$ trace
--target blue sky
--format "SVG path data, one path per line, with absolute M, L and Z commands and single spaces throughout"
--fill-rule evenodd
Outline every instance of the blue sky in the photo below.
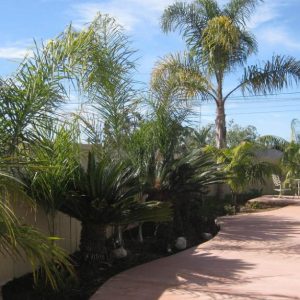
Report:
M 70 0 L 0 0 L 0 6 L 1 15 L 0 22 L 0 75 L 5 76 L 14 71 L 18 63 L 32 45 L 33 38 L 38 41 L 53 38 L 63 30 L 71 21 L 79 27 L 92 20 L 97 11 L 114 16 L 125 29 L 133 42 L 133 47 L 138 50 L 138 71 L 135 78 L 147 84 L 153 67 L 158 58 L 162 57 L 168 53 L 184 50 L 184 44 L 178 33 L 166 35 L 161 32 L 159 25 L 159 19 L 165 7 L 175 1 L 171 0 L 100 0 L 96 1 Z M 300 24 L 300 0 L 266 0 L 258 8 L 249 24 L 249 26 L 257 38 L 259 46 L 259 52 L 257 56 L 250 59 L 249 63 L 266 60 L 274 54 L 292 55 L 300 60 L 300 38 L 299 34 Z M 260 134 L 274 134 L 289 139 L 290 135 L 290 123 L 293 118 L 300 118 L 300 86 L 285 91 L 279 96 L 240 98 L 238 94 L 233 96 L 226 106 L 227 120 L 233 119 L 237 123 L 245 126 L 250 124 L 256 126 Z M 201 107 L 196 109 L 198 113 L 196 117 L 203 125 L 214 122 L 215 108 L 213 104 L 204 103 Z M 239 76 L 238 69 L 235 76 L 231 76 L 226 82 L 226 89 L 233 87 L 236 80 Z M 219 0 L 222 5 L 227 0 Z

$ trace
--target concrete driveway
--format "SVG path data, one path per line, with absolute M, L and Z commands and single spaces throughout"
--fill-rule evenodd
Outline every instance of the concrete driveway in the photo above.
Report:
M 110 279 L 90 299 L 97 300 L 152 300 L 161 299 L 165 300 L 208 299 L 212 300 L 225 299 L 246 299 L 275 300 L 300 299 L 300 206 L 296 205 L 266 212 L 221 218 L 221 231 L 213 240 L 169 257 L 163 258 L 128 270 Z

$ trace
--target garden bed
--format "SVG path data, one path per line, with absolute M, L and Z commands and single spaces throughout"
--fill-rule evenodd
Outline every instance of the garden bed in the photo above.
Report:
M 80 253 L 74 253 L 71 257 L 74 263 L 76 273 L 78 280 L 69 277 L 65 277 L 64 288 L 56 292 L 49 287 L 45 287 L 44 282 L 39 282 L 35 287 L 33 283 L 33 277 L 31 273 L 11 281 L 2 287 L 3 300 L 50 300 L 63 300 L 67 299 L 78 300 L 86 300 L 106 281 L 113 276 L 123 271 L 144 263 L 173 254 L 177 252 L 172 246 L 172 252 L 167 252 L 165 246 L 165 241 L 152 238 L 146 238 L 143 244 L 128 238 L 125 243 L 128 254 L 127 258 L 113 260 L 108 264 L 99 266 L 84 264 L 80 259 Z M 188 248 L 198 245 L 206 241 L 202 238 L 196 237 L 190 237 L 188 240 Z M 213 236 L 219 231 L 216 225 L 212 229 L 212 222 L 210 222 L 210 232 Z
M 278 197 L 280 196 L 270 195 L 265 195 L 260 197 L 252 199 L 247 202 L 254 206 L 256 202 L 257 204 L 257 205 L 269 207 L 283 207 L 289 205 L 295 205 L 300 204 L 300 197 L 298 196 L 291 196 L 285 195 Z

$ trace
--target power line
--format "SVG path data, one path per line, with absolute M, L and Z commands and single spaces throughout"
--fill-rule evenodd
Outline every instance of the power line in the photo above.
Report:
M 285 107 L 299 107 L 300 103 L 296 104 L 290 104 L 280 105 L 276 105 L 275 109 L 276 108 Z M 228 110 L 237 109 L 243 109 L 245 108 L 235 107 L 227 107 L 227 112 Z M 263 107 L 261 108 L 265 108 L 267 107 Z M 263 103 L 266 104 L 268 103 Z
M 300 102 L 300 98 L 293 98 L 295 99 L 287 98 L 281 98 L 279 99 L 271 99 L 261 100 L 241 101 L 233 101 L 227 102 L 227 106 L 231 104 L 236 104 L 249 105 L 257 103 L 262 104 L 278 103 L 293 102 Z M 91 103 L 71 102 L 67 102 L 62 104 L 62 106 L 82 105 L 87 106 L 91 106 L 95 105 Z M 197 104 L 200 106 L 206 106 L 215 105 L 215 103 L 213 102 L 207 102 L 209 103 L 205 103 Z
M 279 110 L 275 111 L 265 111 L 249 112 L 242 112 L 230 113 L 226 114 L 226 116 L 237 115 L 245 115 L 260 114 L 277 113 L 294 112 L 300 112 L 300 110 Z M 202 114 L 202 116 L 209 117 L 215 116 L 215 114 Z
M 291 99 L 296 99 L 294 98 L 281 98 L 283 97 L 277 98 L 267 98 L 271 96 L 291 95 L 299 95 L 300 93 L 300 91 L 296 91 L 298 92 L 294 92 L 276 93 L 255 95 L 235 96 L 231 96 L 227 99 L 232 100 L 238 100 L 238 99 L 251 98 L 264 97 L 268 99 L 260 100 L 257 101 L 270 101 L 271 99 L 276 100 L 274 99 L 278 99 L 278 101 L 282 99 L 290 100 Z M 187 99 L 183 99 L 181 100 L 190 101 L 196 101 L 200 100 L 199 98 L 195 97 L 193 98 Z M 87 102 L 87 101 L 85 102 L 68 102 L 65 104 L 86 104 Z M 295 98 L 298 100 L 300 100 L 300 98 Z M 241 101 L 239 99 L 240 102 L 238 103 L 241 103 Z M 232 104 L 232 101 L 231 102 Z
M 243 98 L 260 97 L 276 96 L 285 95 L 291 95 L 300 94 L 300 91 L 295 91 L 297 92 L 292 92 L 276 93 L 265 94 L 253 95 L 248 95 L 242 96 L 244 95 L 238 96 L 234 96 L 227 98 L 230 99 L 234 99 L 238 98 L 237 99 Z

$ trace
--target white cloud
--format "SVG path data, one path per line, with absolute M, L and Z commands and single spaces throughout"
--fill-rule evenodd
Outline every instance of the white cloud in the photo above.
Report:
M 79 18 L 75 22 L 75 24 L 80 26 L 93 20 L 99 10 L 102 13 L 108 14 L 116 18 L 119 24 L 123 26 L 126 30 L 131 30 L 132 28 L 138 21 L 135 15 L 126 9 L 122 9 L 121 7 L 115 6 L 113 2 L 111 3 L 102 4 L 98 3 L 89 3 L 83 4 L 73 5 L 73 9 L 76 17 Z
M 286 48 L 290 50 L 300 50 L 300 41 L 293 38 L 289 35 L 287 29 L 283 27 L 271 27 L 273 28 L 268 28 L 261 30 L 260 35 L 259 34 L 261 40 L 265 42 L 263 43 L 268 43 L 274 45 L 280 45 L 281 48 Z
M 175 2 L 174 0 L 142 0 L 144 1 L 136 0 L 128 0 L 126 1 L 133 4 L 131 5 L 138 5 L 142 6 L 146 9 L 148 10 L 152 10 L 161 12 L 169 5 Z
M 82 24 L 90 22 L 95 16 L 97 12 L 106 13 L 116 18 L 119 23 L 127 30 L 133 30 L 143 23 L 149 24 L 149 22 L 158 25 L 158 20 L 165 8 L 169 5 L 175 2 L 175 0 L 125 0 L 121 1 L 117 0 L 110 0 L 103 2 L 88 2 L 72 5 L 72 9 L 73 17 L 75 17 L 75 24 L 81 26 Z M 249 23 L 249 27 L 252 29 L 256 28 L 279 17 L 281 12 L 281 8 L 287 5 L 286 1 L 282 0 L 267 0 L 262 4 L 257 6 L 257 8 Z M 219 4 L 222 6 L 228 2 L 228 0 L 220 0 Z M 194 0 L 184 0 L 187 2 L 191 2 Z
M 279 7 L 279 3 L 267 2 L 257 7 L 257 9 L 253 16 L 250 20 L 248 27 L 253 29 L 258 27 L 268 22 L 273 20 L 279 16 L 278 7 Z
M 18 47 L 14 46 L 9 46 L 5 47 L 0 47 L 0 58 L 5 59 L 22 59 L 26 56 L 31 54 L 29 53 L 33 52 L 27 48 Z
M 169 4 L 174 3 L 174 0 L 128 0 L 120 1 L 116 0 L 112 0 L 104 3 L 92 2 L 72 5 L 73 14 L 77 20 L 75 22 L 76 25 L 82 26 L 82 24 L 90 22 L 95 16 L 98 11 L 102 13 L 111 15 L 127 30 L 132 30 L 139 27 L 139 25 L 147 23 L 158 24 L 158 19 L 162 12 Z

